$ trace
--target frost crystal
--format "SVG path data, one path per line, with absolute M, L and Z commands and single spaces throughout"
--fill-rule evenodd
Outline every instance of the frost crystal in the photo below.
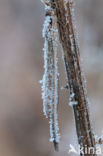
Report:
M 73 106 L 78 104 L 78 102 L 74 100 L 75 94 L 73 93 L 70 94 L 69 102 L 69 106 L 73 107 Z
M 50 141 L 58 143 L 60 138 L 59 132 L 58 121 L 57 106 L 58 108 L 58 81 L 59 77 L 58 68 L 57 48 L 58 48 L 58 33 L 55 20 L 56 20 L 56 17 L 48 16 L 46 16 L 45 19 L 43 30 L 43 36 L 45 41 L 44 44 L 44 50 L 43 48 L 44 54 L 44 73 L 43 78 L 41 82 L 42 82 L 42 91 L 43 107 L 43 111 L 45 116 L 49 119 L 50 131 Z M 47 12 L 49 8 L 46 7 Z
M 98 145 L 102 145 L 103 143 L 103 132 L 102 130 L 102 134 L 99 138 L 96 134 L 94 137 L 96 141 L 97 145 L 98 147 Z

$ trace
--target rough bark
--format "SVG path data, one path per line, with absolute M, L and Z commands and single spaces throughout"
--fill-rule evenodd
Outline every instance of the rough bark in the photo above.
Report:
M 47 13 L 46 11 L 46 16 L 52 16 L 56 17 L 56 20 L 58 29 L 59 39 L 63 49 L 64 58 L 65 66 L 67 77 L 68 87 L 69 85 L 70 99 L 71 105 L 73 109 L 75 121 L 77 136 L 80 147 L 84 149 L 84 153 L 85 151 L 85 147 L 89 148 L 93 148 L 96 150 L 95 144 L 96 145 L 95 139 L 92 128 L 90 118 L 88 106 L 88 100 L 86 88 L 84 81 L 85 83 L 85 81 L 82 70 L 81 71 L 80 58 L 80 53 L 77 41 L 75 27 L 74 29 L 75 26 L 73 22 L 73 10 L 72 5 L 73 7 L 73 1 L 71 0 L 42 0 L 45 4 L 48 11 Z M 86 155 L 96 156 L 96 153 L 92 153 L 95 151 L 91 150 L 90 154 L 83 154 L 81 151 L 80 154 L 81 156 Z M 54 138 L 54 144 L 56 147 L 57 141 L 56 143 Z
M 69 88 L 70 90 L 70 94 L 74 93 L 74 95 L 73 100 L 77 102 L 77 104 L 73 106 L 74 115 L 75 119 L 76 130 L 78 139 L 78 142 L 80 146 L 85 148 L 85 146 L 90 147 L 94 147 L 95 150 L 95 140 L 93 132 L 91 125 L 90 117 L 88 107 L 88 101 L 87 94 L 84 81 L 85 81 L 81 70 L 80 61 L 80 57 L 79 48 L 77 43 L 76 36 L 73 23 L 72 6 L 72 2 L 61 0 L 51 0 L 51 4 L 50 4 L 52 8 L 55 12 L 55 14 L 57 18 L 58 29 L 60 40 L 61 43 L 63 48 L 64 58 L 66 70 L 68 81 Z M 96 155 L 91 152 L 90 156 L 91 155 Z M 81 153 L 80 153 L 80 155 L 85 155 Z

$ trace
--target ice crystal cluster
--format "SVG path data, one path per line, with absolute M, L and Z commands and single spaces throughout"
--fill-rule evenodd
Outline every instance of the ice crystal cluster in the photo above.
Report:
M 58 39 L 58 33 L 55 20 L 56 20 L 56 17 L 48 15 L 45 18 L 45 20 L 43 28 L 43 37 L 45 41 L 44 42 L 44 49 L 43 47 L 44 55 L 44 73 L 42 81 L 42 91 L 43 107 L 43 111 L 45 116 L 49 119 L 50 131 L 50 141 L 53 142 L 58 143 L 60 139 L 58 124 L 58 117 L 57 113 L 58 103 L 58 80 L 59 76 L 58 69 L 58 62 L 57 53 L 58 43 L 57 45 Z M 47 7 L 46 5 L 46 12 L 50 12 L 51 11 L 50 7 Z
M 44 73 L 42 81 L 41 80 L 42 86 L 42 91 L 43 107 L 43 111 L 45 116 L 49 119 L 50 131 L 50 141 L 55 143 L 59 143 L 60 137 L 58 123 L 58 111 L 57 113 L 58 105 L 58 88 L 59 82 L 58 63 L 57 53 L 58 49 L 58 36 L 57 21 L 54 10 L 53 9 L 49 4 L 50 4 L 50 0 L 42 0 L 42 1 L 45 5 L 45 11 L 46 13 L 45 20 L 43 28 L 43 32 L 42 32 L 44 40 L 44 46 L 43 50 L 44 54 Z M 70 101 L 69 105 L 71 106 L 79 104 L 78 103 L 78 102 L 74 100 L 75 93 L 71 93 L 70 97 Z M 72 51 L 74 51 L 74 45 L 73 34 L 70 33 L 70 36 L 69 36 L 72 48 Z M 67 8 L 66 3 L 69 1 L 65 0 L 65 11 Z M 73 11 L 74 11 L 71 6 L 71 12 L 74 19 Z M 70 1 L 70 2 L 72 6 L 72 1 Z M 67 17 L 68 18 L 68 15 L 66 15 Z M 68 21 L 68 19 L 66 20 Z
M 71 107 L 78 104 L 78 102 L 74 100 L 75 94 L 74 93 L 70 94 L 69 103 L 69 104 Z

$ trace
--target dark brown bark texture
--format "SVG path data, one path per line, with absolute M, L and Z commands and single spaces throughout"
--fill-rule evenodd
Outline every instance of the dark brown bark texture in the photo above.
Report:
M 76 129 L 78 140 L 78 142 L 80 146 L 85 148 L 85 146 L 90 147 L 94 147 L 95 150 L 95 140 L 93 132 L 91 125 L 90 117 L 88 107 L 88 101 L 87 94 L 84 81 L 85 81 L 84 76 L 83 76 L 80 64 L 80 54 L 79 49 L 76 38 L 72 16 L 72 3 L 67 1 L 66 3 L 64 0 L 51 0 L 51 7 L 55 12 L 55 14 L 57 18 L 57 22 L 59 34 L 60 41 L 62 45 L 63 48 L 64 58 L 66 70 L 68 81 L 69 88 L 70 90 L 70 94 L 74 93 L 74 101 L 77 101 L 78 103 L 77 105 L 73 105 L 73 109 L 75 120 Z M 97 154 L 93 154 L 91 150 L 91 154 L 88 155 L 95 155 Z M 80 155 L 85 155 L 81 153 L 80 153 Z M 84 154 L 87 155 L 89 154 Z

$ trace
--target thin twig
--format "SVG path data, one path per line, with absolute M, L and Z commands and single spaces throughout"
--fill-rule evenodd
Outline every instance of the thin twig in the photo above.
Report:
M 57 43 L 58 39 L 57 30 L 57 26 L 56 22 L 52 9 L 51 10 L 48 6 L 47 8 L 47 3 L 45 9 L 46 10 L 45 17 L 45 19 L 43 31 L 43 36 L 45 40 L 44 47 L 44 74 L 42 82 L 42 94 L 43 102 L 44 108 L 43 106 L 44 113 L 49 120 L 50 130 L 50 141 L 54 143 L 55 150 L 58 150 L 58 144 L 60 136 L 59 137 L 58 119 L 57 111 L 58 107 L 58 84 L 59 86 L 58 79 L 59 76 L 58 71 L 58 67 L 57 50 Z
M 73 107 L 74 114 L 76 127 L 76 130 L 78 138 L 78 142 L 80 146 L 85 148 L 85 144 L 88 147 L 94 147 L 95 150 L 95 140 L 93 132 L 91 125 L 89 112 L 88 107 L 88 101 L 87 94 L 84 82 L 84 78 L 82 74 L 80 63 L 80 56 L 79 49 L 76 38 L 76 34 L 74 28 L 73 22 L 72 7 L 70 2 L 65 0 L 51 0 L 51 4 L 52 8 L 55 8 L 56 12 L 58 27 L 59 35 L 61 44 L 62 44 L 64 54 L 64 58 L 69 87 L 70 89 L 70 95 L 74 94 L 73 99 L 73 101 L 76 101 L 77 103 L 72 105 Z M 91 155 L 97 155 L 92 153 L 94 152 L 91 151 Z M 81 152 L 80 155 L 83 155 Z
M 88 149 L 90 147 L 94 148 L 95 151 L 96 149 L 96 143 L 95 139 L 91 125 L 89 112 L 88 107 L 88 102 L 87 93 L 85 85 L 85 81 L 82 70 L 81 71 L 80 60 L 80 55 L 78 43 L 77 44 L 76 32 L 74 28 L 73 17 L 73 10 L 72 5 L 73 7 L 73 1 L 71 0 L 41 0 L 43 1 L 50 12 L 46 12 L 46 13 L 49 17 L 51 12 L 52 16 L 55 16 L 57 21 L 56 21 L 58 28 L 59 38 L 63 49 L 64 59 L 65 64 L 68 83 L 70 94 L 70 106 L 72 106 L 74 113 L 75 122 L 76 126 L 76 130 L 78 139 L 78 142 L 81 148 L 84 148 L 84 153 L 85 151 L 85 145 Z M 85 154 L 87 155 L 96 156 L 96 155 L 92 149 L 90 154 Z M 81 156 L 86 155 L 80 152 L 80 154 Z M 52 45 L 49 45 L 49 49 L 51 46 Z M 54 143 L 55 145 L 55 141 L 54 139 Z M 56 136 L 52 137 L 55 138 L 55 137 Z

